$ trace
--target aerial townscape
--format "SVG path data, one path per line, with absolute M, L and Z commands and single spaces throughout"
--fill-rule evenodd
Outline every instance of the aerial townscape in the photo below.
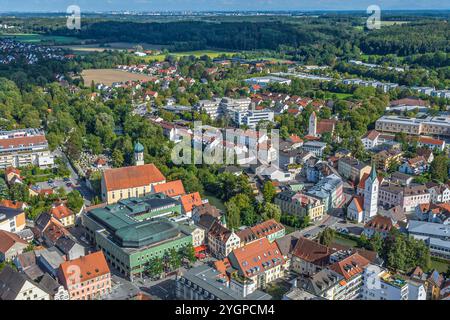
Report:
M 236 301 L 305 300 L 450 300 L 450 44 L 449 11 L 383 11 L 380 28 L 369 26 L 366 8 L 348 11 L 155 11 L 107 9 L 82 12 L 80 28 L 70 28 L 66 8 L 30 13 L 13 8 L 0 14 L 0 300 L 232 300 Z

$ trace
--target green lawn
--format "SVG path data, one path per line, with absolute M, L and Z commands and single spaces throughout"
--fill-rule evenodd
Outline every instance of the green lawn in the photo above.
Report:
M 443 273 L 447 272 L 448 269 L 450 265 L 450 261 L 444 262 L 440 260 L 438 260 L 431 258 L 431 268 L 434 269 L 438 270 L 440 273 L 445 272 Z
M 339 245 L 354 247 L 358 246 L 357 245 L 357 242 L 353 240 L 348 239 L 343 237 L 338 234 L 337 234 L 333 242 Z
M 53 42 L 57 44 L 65 44 L 72 43 L 76 41 L 78 41 L 78 39 L 74 37 L 58 36 L 50 36 L 38 34 L 37 34 L 16 33 L 18 34 L 2 34 L 1 33 L 0 38 L 13 38 L 19 41 L 26 43 L 40 43 Z
M 225 208 L 224 204 L 221 200 L 214 196 L 209 194 L 206 194 L 205 196 L 208 200 L 210 204 L 216 207 L 220 210 L 224 212 L 225 212 Z
M 295 232 L 297 230 L 294 227 L 283 224 L 283 225 L 285 228 L 285 233 L 288 234 Z

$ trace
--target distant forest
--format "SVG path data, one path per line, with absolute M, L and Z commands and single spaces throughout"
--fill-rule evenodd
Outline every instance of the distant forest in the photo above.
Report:
M 105 41 L 142 42 L 165 45 L 171 45 L 184 50 L 189 50 L 211 48 L 218 48 L 234 50 L 249 50 L 262 49 L 277 50 L 281 45 L 296 48 L 312 45 L 331 44 L 340 47 L 347 42 L 358 45 L 366 54 L 397 54 L 403 56 L 430 52 L 450 50 L 450 28 L 446 21 L 427 20 L 423 22 L 412 22 L 407 24 L 384 27 L 379 30 L 369 31 L 360 30 L 357 25 L 363 26 L 363 19 L 336 18 L 306 19 L 302 21 L 285 23 L 280 21 L 246 22 L 241 21 L 231 22 L 223 22 L 185 21 L 165 23 L 148 23 L 105 21 L 85 24 L 82 30 L 75 35 L 81 38 Z M 55 31 L 61 35 L 74 35 L 74 31 L 63 28 Z

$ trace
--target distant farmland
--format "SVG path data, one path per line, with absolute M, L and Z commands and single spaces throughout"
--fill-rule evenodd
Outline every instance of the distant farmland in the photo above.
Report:
M 115 82 L 121 82 L 143 80 L 150 80 L 151 78 L 150 76 L 142 74 L 137 74 L 119 70 L 113 69 L 87 69 L 82 72 L 82 78 L 83 76 L 85 86 L 89 86 L 94 80 L 94 83 L 102 83 L 106 85 L 111 86 Z

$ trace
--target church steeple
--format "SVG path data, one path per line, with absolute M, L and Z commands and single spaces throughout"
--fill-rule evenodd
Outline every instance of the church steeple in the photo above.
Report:
M 376 178 L 377 180 L 377 174 L 376 170 L 375 165 L 376 164 L 372 163 L 372 167 L 371 172 L 369 177 L 372 181 L 373 182 Z
M 140 142 L 136 142 L 135 146 L 134 147 L 134 155 L 135 165 L 137 166 L 144 165 L 144 147 Z

